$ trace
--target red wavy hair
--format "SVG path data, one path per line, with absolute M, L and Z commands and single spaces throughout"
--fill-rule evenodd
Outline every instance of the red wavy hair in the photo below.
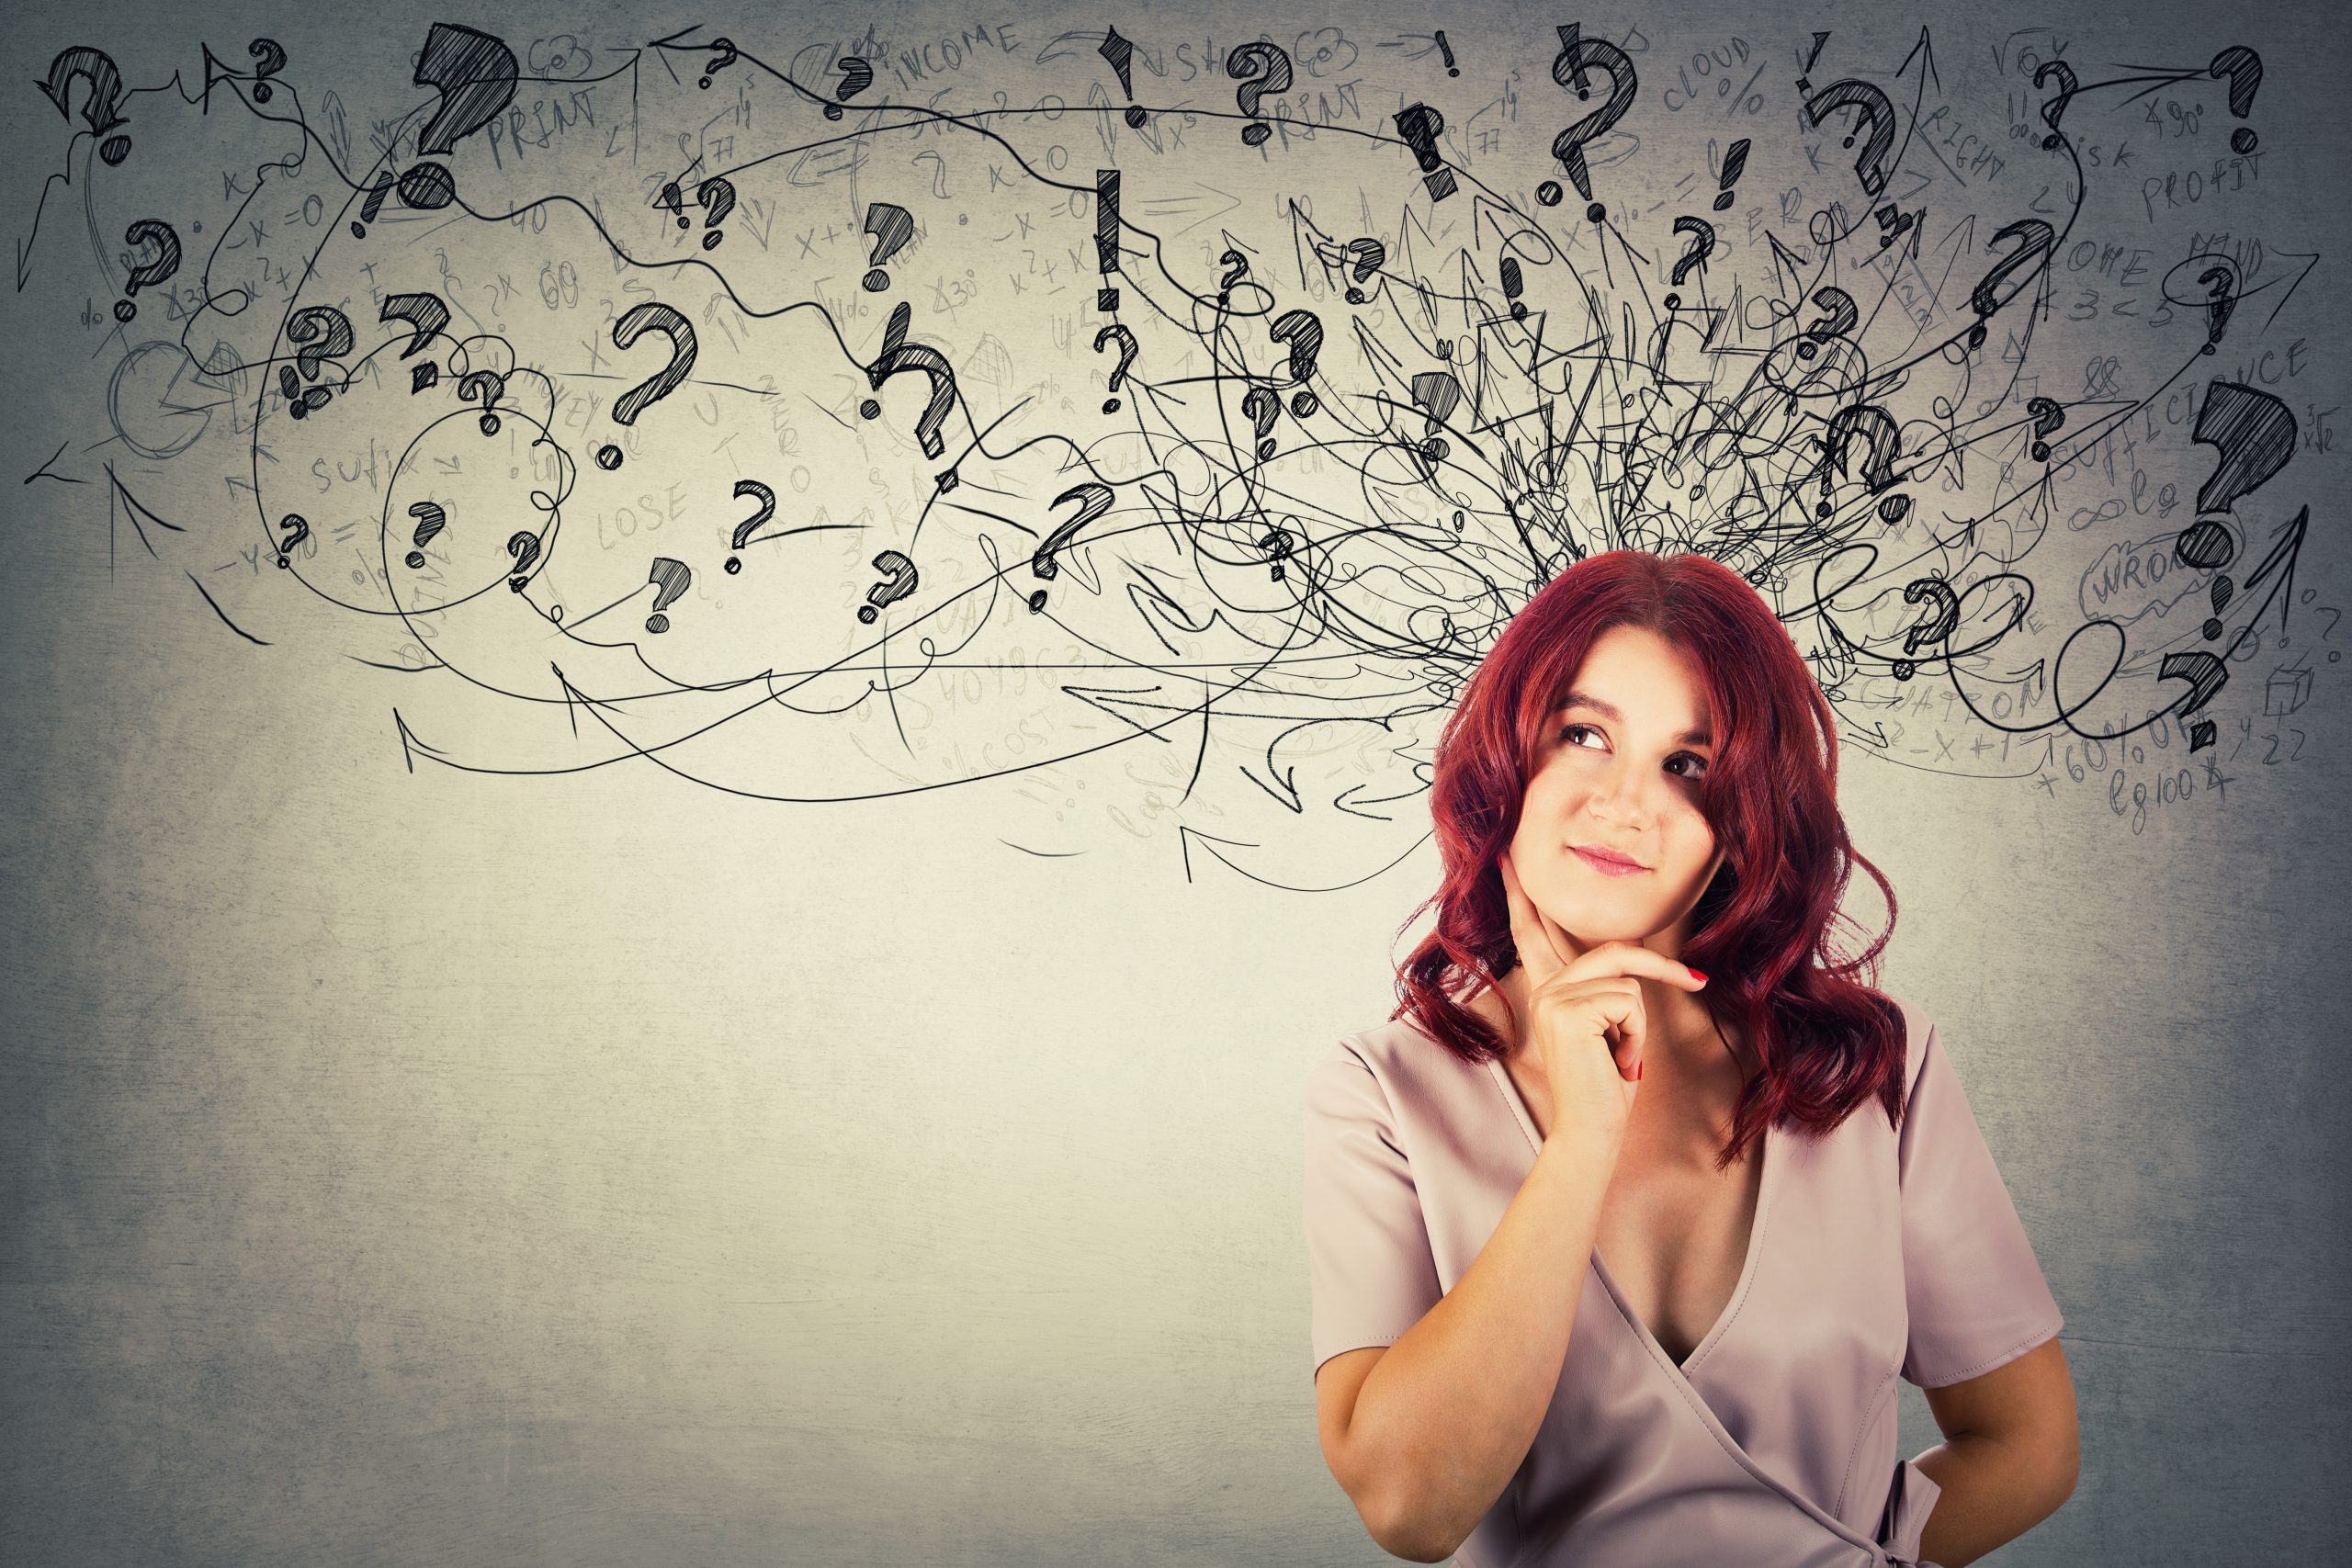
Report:
M 1827 1134 L 1872 1096 L 1900 1127 L 1905 1027 L 1899 1005 L 1875 988 L 1877 959 L 1893 930 L 1897 901 L 1885 875 L 1852 848 L 1836 802 L 1837 732 L 1832 710 L 1778 616 L 1741 575 L 1702 553 L 1661 556 L 1623 548 L 1573 563 L 1513 616 L 1466 685 L 1436 745 L 1430 804 L 1444 876 L 1404 925 L 1435 906 L 1436 926 L 1398 968 L 1396 1010 L 1457 1056 L 1475 1064 L 1504 1055 L 1500 1035 L 1458 999 L 1498 980 L 1517 962 L 1497 859 L 1513 837 L 1549 712 L 1601 633 L 1619 625 L 1649 628 L 1694 662 L 1716 739 L 1713 762 L 1702 778 L 1698 804 L 1726 856 L 1691 913 L 1691 933 L 1679 956 L 1712 977 L 1698 998 L 1713 1017 L 1739 1019 L 1761 1065 L 1742 1088 L 1720 1169 L 1777 1122 Z M 1854 865 L 1877 881 L 1887 906 L 1887 928 L 1857 956 L 1839 958 L 1830 937 Z

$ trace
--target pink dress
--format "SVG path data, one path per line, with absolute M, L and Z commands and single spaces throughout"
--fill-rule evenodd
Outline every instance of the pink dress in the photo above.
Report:
M 1898 1376 L 1934 1388 L 1987 1373 L 2056 1335 L 2064 1321 L 1932 1022 L 1897 997 L 1906 1024 L 1905 1117 L 1899 1135 L 1872 1100 L 1824 1139 L 1776 1126 L 1768 1131 L 1748 1253 L 1728 1304 L 1680 1366 L 1631 1310 L 1595 1249 L 1552 1403 L 1521 1466 L 1453 1559 L 1466 1568 L 1627 1568 L 1741 1562 L 1781 1568 L 1918 1568 L 1919 1534 L 1940 1489 L 1916 1463 L 1897 1459 Z M 1347 1349 L 1393 1343 L 1425 1314 L 1474 1261 L 1532 1168 L 1541 1138 L 1501 1064 L 1466 1065 L 1401 1018 L 1347 1038 L 1311 1069 L 1306 1085 L 1305 1233 L 1310 1259 L 1314 1365 Z

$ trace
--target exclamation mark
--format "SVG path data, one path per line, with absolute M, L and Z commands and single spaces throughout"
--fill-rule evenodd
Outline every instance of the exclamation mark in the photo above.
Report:
M 1120 186 L 1120 170 L 1098 168 L 1096 185 L 1095 237 L 1099 272 L 1107 279 L 1120 272 L 1118 253 Z M 1120 289 L 1107 285 L 1098 288 L 1098 310 L 1106 314 L 1116 313 L 1120 304 Z
M 1750 147 L 1749 140 L 1742 139 L 1734 142 L 1724 156 L 1719 185 L 1720 193 L 1713 203 L 1713 209 L 1719 211 L 1728 210 L 1734 203 L 1733 186 L 1741 175 Z
M 1114 27 L 1109 29 L 1098 51 L 1112 66 L 1121 82 L 1123 94 L 1131 101 L 1124 115 L 1125 123 L 1131 129 L 1139 130 L 1146 124 L 1147 113 L 1141 107 L 1134 104 L 1131 80 L 1132 41 L 1125 39 Z
M 1459 77 L 1459 71 L 1453 52 L 1443 31 L 1435 32 L 1435 40 L 1442 54 L 1447 69 L 1447 74 L 1451 77 Z
M 1515 321 L 1524 321 L 1528 313 L 1527 306 L 1520 298 L 1523 285 L 1521 265 L 1515 257 L 1506 256 L 1501 260 L 1499 268 L 1501 284 L 1506 297 L 1511 300 L 1510 314 Z

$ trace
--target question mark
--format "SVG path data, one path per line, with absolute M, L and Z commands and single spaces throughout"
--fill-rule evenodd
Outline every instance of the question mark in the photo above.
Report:
M 1353 285 L 1344 294 L 1348 303 L 1360 305 L 1367 302 L 1367 296 L 1362 286 L 1385 262 L 1386 254 L 1385 247 L 1378 240 L 1367 237 L 1351 240 L 1343 252 L 1351 261 L 1351 270 Z
M 863 623 L 873 623 L 880 608 L 913 594 L 919 580 L 914 563 L 900 552 L 886 549 L 873 558 L 871 565 L 888 576 L 889 580 L 868 590 L 866 596 L 869 603 L 857 610 L 857 617 Z
M 356 343 L 349 321 L 341 312 L 328 306 L 311 306 L 294 313 L 285 330 L 288 340 L 303 344 L 296 355 L 304 379 L 319 380 L 325 361 L 349 351 Z M 301 390 L 295 378 L 293 367 L 279 367 L 280 389 L 288 402 L 288 416 L 299 420 L 331 399 L 333 391 L 322 386 Z
M 1261 40 L 1243 45 L 1228 55 L 1227 70 L 1228 76 L 1243 84 L 1237 91 L 1237 103 L 1243 114 L 1253 117 L 1253 122 L 1240 132 L 1244 143 L 1252 147 L 1261 146 L 1269 138 L 1270 127 L 1258 117 L 1261 99 L 1269 93 L 1278 96 L 1288 90 L 1293 82 L 1292 62 L 1285 51 L 1268 41 Z
M 759 509 L 752 517 L 738 525 L 732 534 L 730 543 L 734 550 L 741 551 L 746 548 L 752 530 L 771 520 L 775 513 L 775 498 L 772 489 L 760 481 L 746 479 L 735 481 L 733 492 L 738 499 L 755 495 L 760 502 Z M 725 570 L 730 574 L 738 573 L 741 568 L 738 557 L 730 555 L 725 562 Z
M 456 142 L 491 122 L 514 98 L 519 75 L 516 57 L 498 38 L 461 26 L 435 21 L 432 26 L 413 73 L 413 85 L 437 88 L 441 100 L 434 115 L 419 133 L 418 152 L 423 157 L 450 154 Z
M 1839 108 L 1854 108 L 1858 114 L 1841 145 L 1851 149 L 1865 121 L 1871 131 L 1855 163 L 1855 171 L 1866 194 L 1874 198 L 1882 193 L 1888 178 L 1883 161 L 1893 143 L 1894 111 L 1885 94 L 1874 85 L 1849 77 L 1836 82 L 1804 101 L 1803 116 L 1808 129 L 1818 130 L 1826 117 Z M 1808 85 L 1800 79 L 1802 90 Z
M 429 347 L 433 338 L 446 327 L 450 318 L 448 307 L 439 297 L 429 293 L 409 293 L 390 295 L 379 309 L 379 324 L 404 320 L 413 329 L 408 343 L 401 348 L 400 358 L 405 359 Z
M 2218 52 L 2209 65 L 2208 74 L 2216 79 L 2228 79 L 2227 99 L 2233 117 L 2243 119 L 2249 112 L 2264 73 L 2261 59 L 2253 50 L 2235 45 Z M 2242 126 L 2232 131 L 2231 143 L 2233 152 L 2243 156 L 2254 151 L 2259 140 L 2250 127 Z
M 2236 502 L 2266 483 L 2293 457 L 2300 428 L 2287 402 L 2274 395 L 2242 384 L 2211 379 L 2192 433 L 2192 443 L 2213 446 L 2221 455 L 2215 471 L 2197 492 L 2196 504 L 2199 513 L 2231 513 Z M 2230 534 L 2219 517 L 2201 516 L 2176 539 L 2175 559 L 2194 569 L 2218 570 L 2237 553 Z M 2205 639 L 2217 640 L 2223 627 L 2219 618 L 2234 592 L 2231 579 L 2224 573 L 2215 578 L 2211 591 L 2213 615 L 2202 624 Z
M 909 369 L 922 371 L 931 380 L 931 397 L 915 427 L 925 456 L 935 459 L 944 453 L 944 442 L 938 432 L 956 398 L 956 384 L 951 366 L 934 347 L 905 343 L 911 318 L 910 305 L 903 301 L 896 305 L 887 325 L 882 350 L 867 371 L 870 388 L 877 394 L 888 377 Z M 878 398 L 869 398 L 859 404 L 862 418 L 877 419 L 882 412 Z M 941 490 L 951 488 L 955 482 L 953 468 L 941 478 Z
M 2038 219 L 2025 219 L 2005 225 L 1988 242 L 1988 248 L 1998 249 L 2005 240 L 2018 240 L 2018 249 L 1996 265 L 1971 291 L 1970 301 L 1979 319 L 1969 330 L 1967 344 L 1972 351 L 1981 346 L 1986 336 L 1985 321 L 1999 307 L 1993 295 L 1994 285 L 2026 264 L 2036 254 L 2047 256 L 2054 243 L 2054 231 L 2049 224 Z
M 643 410 L 670 393 L 687 378 L 697 354 L 695 336 L 690 321 L 675 309 L 659 301 L 644 301 L 631 309 L 615 321 L 610 333 L 616 347 L 626 351 L 646 331 L 661 332 L 672 341 L 671 358 L 660 372 L 622 393 L 614 403 L 612 416 L 616 423 L 630 426 Z M 614 454 L 614 462 L 605 467 L 618 466 L 617 448 L 605 448 Z
M 1080 511 L 1072 520 L 1055 528 L 1040 544 L 1031 557 L 1032 572 L 1040 579 L 1050 581 L 1058 575 L 1058 563 L 1052 558 L 1087 524 L 1107 513 L 1114 502 L 1115 493 L 1108 487 L 1095 481 L 1074 486 L 1054 498 L 1048 507 L 1057 507 L 1074 499 L 1080 502 Z M 1027 601 L 1032 614 L 1041 612 L 1046 600 L 1046 590 L 1035 590 Z
M 1137 354 L 1136 341 L 1132 331 L 1124 325 L 1115 323 L 1100 328 L 1093 341 L 1093 351 L 1100 353 L 1106 341 L 1117 340 L 1120 344 L 1120 355 L 1117 366 L 1109 378 L 1108 389 L 1112 394 L 1102 405 L 1102 412 L 1106 413 L 1115 412 L 1120 407 L 1120 400 L 1116 394 Z
M 413 536 L 413 547 L 404 558 L 404 564 L 412 570 L 421 570 L 426 561 L 422 548 L 446 526 L 447 517 L 445 510 L 437 504 L 428 502 L 412 503 L 407 509 L 408 514 L 419 520 Z
M 2197 281 L 2209 286 L 2208 312 L 2208 340 L 2201 350 L 2206 355 L 2214 354 L 2226 322 L 2234 309 L 2238 278 L 2233 267 L 2226 259 L 2216 258 L 2215 264 L 2199 274 Z
M 711 62 L 705 66 L 703 73 L 698 80 L 698 88 L 707 89 L 718 72 L 735 63 L 740 57 L 735 47 L 729 39 L 719 38 L 713 40 L 709 47 L 716 52 Z
M 249 46 L 249 54 L 255 60 L 254 81 L 252 96 L 256 103 L 269 103 L 273 96 L 267 79 L 284 67 L 288 58 L 282 48 L 273 40 L 265 38 L 252 40 Z
M 2053 60 L 2041 65 L 2034 73 L 2033 84 L 2038 90 L 2045 85 L 2048 79 L 2054 77 L 2060 82 L 2060 92 L 2042 107 L 2041 114 L 2050 131 L 2041 143 L 2045 150 L 2056 149 L 2062 140 L 2059 130 L 2059 121 L 2072 95 L 2079 88 L 2079 79 L 2069 64 L 2062 61 Z
M 1715 247 L 1716 234 L 1713 225 L 1702 219 L 1685 215 L 1674 220 L 1673 231 L 1679 233 L 1690 233 L 1693 237 L 1688 249 L 1670 272 L 1670 283 L 1678 289 L 1681 287 L 1690 272 L 1702 266 Z M 1678 309 L 1680 302 L 1679 293 L 1668 293 L 1663 301 L 1668 310 Z
M 309 525 L 304 518 L 295 513 L 288 513 L 281 520 L 279 528 L 291 530 L 277 546 L 277 564 L 281 570 L 290 567 L 289 552 L 310 536 Z
M 1289 343 L 1291 351 L 1287 368 L 1292 383 L 1303 383 L 1313 376 L 1325 333 L 1317 317 L 1306 310 L 1292 310 L 1276 318 L 1270 327 L 1270 338 L 1278 343 Z M 1313 414 L 1320 404 L 1313 391 L 1304 388 L 1292 398 L 1291 411 L 1295 418 L 1306 418 Z
M 1435 434 L 1461 401 L 1463 389 L 1453 376 L 1446 372 L 1418 373 L 1411 380 L 1411 400 L 1423 410 L 1428 421 L 1419 452 L 1432 468 L 1445 459 L 1451 450 L 1448 442 Z
M 1945 642 L 1960 622 L 1959 598 L 1947 581 L 1931 576 L 1908 582 L 1904 591 L 1905 601 L 1916 604 L 1927 598 L 1935 601 L 1935 610 L 1924 620 L 1905 632 L 1905 653 L 1916 653 L 1923 644 Z M 1916 671 L 1916 665 L 1906 658 L 1894 660 L 1891 671 L 1898 681 L 1908 681 Z
M 1219 279 L 1220 290 L 1217 300 L 1221 306 L 1227 303 L 1231 290 L 1238 287 L 1250 276 L 1247 260 L 1235 249 L 1227 249 L 1218 258 L 1227 268 Z
M 459 382 L 460 401 L 481 401 L 483 408 L 479 423 L 483 436 L 493 436 L 500 428 L 500 422 L 493 410 L 494 403 L 503 391 L 503 378 L 497 372 L 485 369 L 469 373 Z
M 2027 412 L 2033 421 L 2034 433 L 2037 438 L 2030 450 L 2035 460 L 2047 461 L 2051 453 L 2046 440 L 2064 425 L 2065 416 L 2064 406 L 2048 397 L 2034 397 L 2028 400 Z
M 707 251 L 715 248 L 725 237 L 716 227 L 724 220 L 735 206 L 735 193 L 731 183 L 721 177 L 715 176 L 702 182 L 697 188 L 697 202 L 706 212 L 706 227 L 708 231 L 702 239 L 702 248 Z
M 131 147 L 128 135 L 107 135 L 127 122 L 119 112 L 124 95 L 118 67 L 109 56 L 92 47 L 67 48 L 53 58 L 44 79 L 35 83 L 60 114 L 71 121 L 70 93 L 72 81 L 80 76 L 90 89 L 83 107 L 83 121 L 96 138 L 103 138 L 99 155 L 110 166 L 120 165 Z
M 1859 434 L 1867 438 L 1869 456 L 1863 466 L 1862 478 L 1869 491 L 1874 498 L 1900 480 L 1892 465 L 1901 455 L 1899 427 L 1889 413 L 1875 405 L 1857 404 L 1840 410 L 1831 416 L 1824 439 L 1824 460 L 1820 474 L 1826 498 L 1816 506 L 1816 516 L 1827 517 L 1832 509 L 1826 497 L 1831 484 L 1832 472 L 1844 473 L 1853 438 Z M 1909 497 L 1894 496 L 1882 499 L 1878 511 L 1883 522 L 1897 522 L 1909 511 Z
M 1588 200 L 1587 219 L 1598 223 L 1607 216 L 1604 204 L 1592 200 L 1591 181 L 1584 152 L 1585 145 L 1605 134 L 1632 107 L 1638 89 L 1637 76 L 1629 57 L 1618 47 L 1603 39 L 1582 38 L 1579 24 L 1557 26 L 1562 47 L 1552 66 L 1553 80 L 1563 88 L 1573 88 L 1580 101 L 1591 96 L 1586 72 L 1596 66 L 1610 73 L 1612 91 L 1599 111 L 1562 130 L 1552 143 L 1551 155 L 1564 165 L 1580 195 Z M 1556 181 L 1544 181 L 1537 190 L 1538 201 L 1547 206 L 1557 205 L 1563 194 Z
M 823 113 L 828 119 L 837 120 L 842 118 L 842 105 L 870 85 L 874 73 L 869 62 L 860 58 L 847 57 L 838 62 L 842 73 L 842 81 L 836 96 L 839 101 L 826 104 Z
M 1813 293 L 1812 300 L 1831 313 L 1804 330 L 1804 339 L 1795 345 L 1795 353 L 1800 359 L 1809 360 L 1815 356 L 1818 344 L 1850 333 L 1860 321 L 1859 311 L 1850 296 L 1834 286 L 1827 286 Z
M 1260 462 L 1271 459 L 1277 446 L 1270 436 L 1281 407 L 1279 397 L 1262 386 L 1253 386 L 1245 393 L 1242 402 L 1243 412 L 1252 420 L 1254 434 L 1258 439 L 1255 450 Z
M 126 231 L 126 242 L 136 246 L 155 245 L 155 259 L 131 268 L 125 288 L 126 297 L 134 293 L 141 287 L 163 283 L 175 273 L 182 258 L 181 243 L 174 229 L 161 220 L 149 219 L 133 221 Z M 136 308 L 129 298 L 118 301 L 112 310 L 118 322 L 128 322 L 135 317 Z
M 868 270 L 862 284 L 868 292 L 879 292 L 889 288 L 889 276 L 880 269 L 884 263 L 908 243 L 914 232 L 914 220 L 907 209 L 887 202 L 869 204 L 863 231 L 876 238 Z
M 684 562 L 667 557 L 655 557 L 650 567 L 649 582 L 657 586 L 657 595 L 652 613 L 646 621 L 646 629 L 651 633 L 661 633 L 669 629 L 669 620 L 662 612 L 685 592 L 691 581 L 691 570 Z

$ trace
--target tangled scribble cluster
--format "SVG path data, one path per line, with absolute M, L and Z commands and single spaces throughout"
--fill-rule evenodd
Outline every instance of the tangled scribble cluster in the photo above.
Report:
M 86 483 L 248 637 L 301 586 L 360 627 L 353 656 L 513 699 L 503 754 L 428 745 L 413 703 L 395 722 L 408 758 L 490 772 L 566 772 L 635 758 L 756 799 L 842 800 L 994 780 L 1074 807 L 1086 759 L 1147 759 L 1094 802 L 1131 832 L 1171 814 L 1202 843 L 1255 842 L 1238 806 L 1417 825 L 1431 742 L 1462 682 L 1514 611 L 1567 564 L 1607 548 L 1707 552 L 1757 585 L 1810 657 L 1850 739 L 1903 761 L 2106 789 L 2120 816 L 2194 795 L 2337 654 L 2290 615 L 2310 509 L 2275 480 L 2334 433 L 2277 389 L 2309 363 L 2290 307 L 2320 258 L 2227 231 L 2229 200 L 2261 181 L 2263 59 L 2240 42 L 2168 66 L 2092 67 L 2041 28 L 1940 61 L 1926 28 L 1887 56 L 1824 30 L 1785 60 L 1747 39 L 1621 36 L 1545 22 L 1549 82 L 1521 39 L 1351 35 L 1317 24 L 1224 46 L 1091 30 L 779 45 L 695 30 L 625 47 L 433 23 L 410 63 L 411 110 L 366 123 L 272 39 L 202 56 L 202 80 L 131 89 L 97 46 L 60 52 L 39 85 L 72 132 L 17 254 L 18 292 L 110 295 L 91 311 L 110 433 L 63 443 L 35 479 Z M 2268 642 L 2261 682 L 2230 680 Z

